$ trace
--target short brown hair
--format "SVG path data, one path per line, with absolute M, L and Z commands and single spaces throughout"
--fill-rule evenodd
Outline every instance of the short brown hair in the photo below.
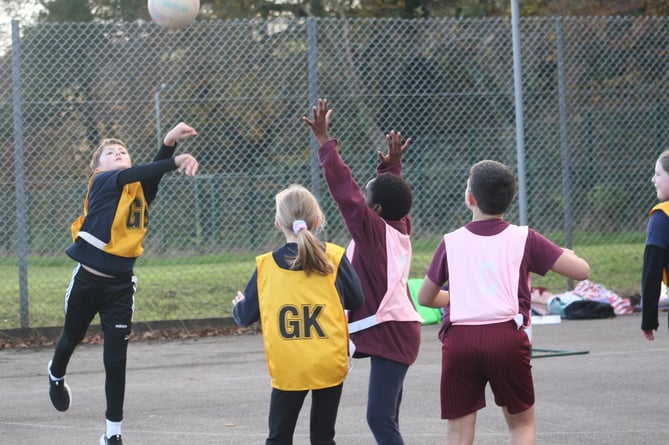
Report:
M 469 179 L 469 188 L 471 193 L 474 197 L 480 210 L 486 214 L 491 215 L 498 215 L 506 212 L 514 199 L 516 188 L 516 181 L 515 176 L 511 170 L 505 165 L 499 162 L 491 160 L 483 160 L 473 165 L 470 170 Z
M 123 147 L 127 150 L 127 146 L 124 142 L 118 139 L 114 138 L 107 138 L 102 140 L 93 153 L 91 159 L 90 166 L 93 171 L 98 167 L 101 154 L 104 149 L 105 148 L 110 145 L 119 145 Z
M 660 155 L 658 159 L 659 162 L 665 172 L 669 173 L 669 150 L 664 150 Z

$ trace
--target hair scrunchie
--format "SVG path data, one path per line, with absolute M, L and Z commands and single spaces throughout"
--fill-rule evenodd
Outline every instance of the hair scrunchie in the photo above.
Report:
M 307 223 L 303 220 L 294 220 L 292 226 L 293 231 L 296 235 L 302 230 L 308 230 L 308 228 Z

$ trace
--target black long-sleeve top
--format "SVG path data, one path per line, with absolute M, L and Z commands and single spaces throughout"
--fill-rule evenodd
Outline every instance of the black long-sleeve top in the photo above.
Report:
M 655 330 L 659 327 L 658 306 L 661 290 L 663 271 L 669 269 L 669 216 L 662 211 L 654 211 L 651 215 L 648 222 L 646 243 L 644 254 L 642 273 L 642 322 L 641 329 L 646 330 Z
M 94 174 L 89 183 L 87 212 L 80 231 L 92 234 L 103 243 L 111 241 L 114 224 L 124 224 L 124 221 L 117 221 L 116 213 L 128 210 L 122 206 L 133 205 L 132 212 L 140 213 L 144 223 L 148 226 L 148 212 L 149 206 L 156 196 L 161 178 L 167 172 L 177 169 L 173 156 L 176 146 L 170 147 L 163 144 L 154 158 L 153 162 L 120 170 L 103 171 Z M 78 236 L 66 251 L 71 258 L 98 271 L 115 276 L 127 275 L 132 273 L 136 257 L 117 255 L 92 244 Z M 143 202 L 134 201 L 129 203 L 122 199 L 124 186 L 136 182 L 140 183 L 144 198 Z M 132 242 L 140 245 L 144 235 Z

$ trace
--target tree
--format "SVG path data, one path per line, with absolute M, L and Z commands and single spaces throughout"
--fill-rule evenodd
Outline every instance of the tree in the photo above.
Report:
M 88 22 L 93 20 L 94 15 L 87 0 L 54 0 L 47 2 L 43 2 L 44 10 L 38 14 L 39 21 L 58 23 L 57 22 Z
M 103 20 L 135 21 L 139 19 L 148 20 L 149 17 L 147 4 L 147 0 L 88 0 L 96 18 Z M 74 0 L 59 0 L 62 1 L 76 1 Z M 84 0 L 76 0 L 79 1 L 86 1 Z
M 201 0 L 200 18 L 213 20 L 228 19 L 270 19 L 280 17 L 296 18 L 305 17 L 395 18 L 417 18 L 460 17 L 464 18 L 487 17 L 509 17 L 511 0 Z M 115 20 L 126 21 L 149 20 L 146 0 L 0 0 L 0 4 L 7 15 L 30 21 L 38 11 L 38 20 L 48 22 L 71 21 Z M 572 0 L 518 0 L 521 16 L 580 15 L 669 15 L 669 0 L 582 0 L 577 2 Z

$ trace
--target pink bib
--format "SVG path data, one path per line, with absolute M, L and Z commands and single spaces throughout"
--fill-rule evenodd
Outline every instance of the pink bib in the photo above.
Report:
M 448 261 L 448 283 L 450 295 L 450 323 L 468 325 L 498 323 L 514 319 L 519 312 L 518 294 L 520 267 L 524 254 L 529 229 L 525 226 L 509 225 L 504 231 L 492 236 L 479 236 L 463 227 L 445 235 L 444 239 Z
M 349 333 L 357 332 L 387 321 L 417 321 L 422 323 L 423 319 L 417 312 L 409 295 L 407 283 L 412 259 L 412 248 L 409 236 L 401 233 L 390 226 L 386 224 L 386 249 L 388 259 L 387 270 L 387 290 L 375 314 L 359 320 L 349 323 Z M 355 248 L 355 244 L 352 240 L 347 249 L 347 256 L 351 261 Z

